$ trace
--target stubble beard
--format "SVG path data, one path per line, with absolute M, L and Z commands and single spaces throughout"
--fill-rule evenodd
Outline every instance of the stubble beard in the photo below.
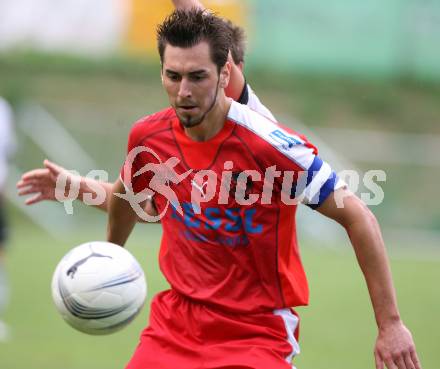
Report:
M 189 115 L 181 115 L 177 114 L 177 110 L 176 113 L 178 118 L 181 124 L 186 128 L 191 128 L 200 125 L 204 120 L 206 116 L 214 107 L 216 103 L 218 94 L 219 86 L 219 78 L 218 78 L 215 95 L 208 109 L 199 117 L 193 117 Z
M 205 117 L 207 113 L 205 113 L 200 117 L 194 117 L 187 115 L 177 115 L 180 122 L 185 128 L 191 128 L 201 124 Z

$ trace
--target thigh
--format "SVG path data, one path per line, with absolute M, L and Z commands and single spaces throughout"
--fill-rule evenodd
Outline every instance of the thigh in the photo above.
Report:
M 150 319 L 148 327 L 142 332 L 139 343 L 126 369 L 202 369 L 200 353 L 201 342 L 197 341 L 196 335 L 193 330 L 194 326 L 191 321 L 191 315 L 189 303 L 180 297 L 172 291 L 166 291 L 156 295 L 152 302 L 150 312 Z
M 282 316 L 271 312 L 256 314 L 230 314 L 209 310 L 204 314 L 200 314 L 203 320 L 203 337 L 204 345 L 202 351 L 203 355 L 204 369 L 264 369 L 268 368 L 275 369 L 292 369 L 291 361 L 294 355 L 299 354 L 299 347 L 294 335 L 298 320 L 293 314 L 288 316 L 293 319 L 286 323 Z
M 237 314 L 224 312 L 191 300 L 171 290 L 158 294 L 153 300 L 151 305 L 149 326 L 142 332 L 139 343 L 126 369 L 288 369 L 292 369 L 291 358 L 300 351 L 294 336 L 298 321 L 293 314 L 288 314 L 287 309 L 282 309 L 282 315 L 279 311 L 257 314 Z
M 151 336 L 142 336 L 140 341 L 132 357 L 126 367 L 126 369 L 201 369 L 200 359 L 194 354 L 198 351 L 194 349 L 189 350 L 179 345 L 175 345 L 171 344 L 165 340 L 160 340 Z

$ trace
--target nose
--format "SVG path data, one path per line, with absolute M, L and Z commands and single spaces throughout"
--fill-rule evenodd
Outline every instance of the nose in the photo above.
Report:
M 182 79 L 180 82 L 178 94 L 179 99 L 180 98 L 189 98 L 192 96 L 190 83 L 189 82 L 186 78 L 182 78 Z

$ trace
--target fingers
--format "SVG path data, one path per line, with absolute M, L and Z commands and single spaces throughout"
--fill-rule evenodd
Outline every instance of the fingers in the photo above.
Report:
M 50 174 L 48 169 L 43 169 L 39 168 L 41 169 L 35 169 L 27 172 L 22 175 L 21 180 L 19 183 L 23 181 L 38 180 L 46 178 L 49 174 Z
M 422 369 L 420 362 L 418 358 L 418 356 L 414 347 L 413 346 L 410 350 L 410 356 L 413 363 L 415 369 Z
M 375 361 L 375 365 L 376 369 L 384 369 L 384 363 L 377 351 L 374 352 Z
M 42 193 L 37 193 L 37 194 L 25 200 L 25 204 L 28 205 L 32 205 L 39 202 L 44 200 Z
M 38 190 L 35 186 L 27 186 L 22 188 L 18 191 L 18 195 L 21 196 L 32 194 L 39 192 L 39 193 L 42 191 Z
M 18 189 L 22 189 L 27 188 L 32 186 L 35 187 L 42 186 L 42 181 L 41 181 L 37 179 L 32 179 L 34 180 L 21 180 L 17 182 L 16 187 Z
M 384 361 L 387 368 L 388 369 L 400 369 L 402 368 L 398 368 L 395 364 L 392 358 L 389 358 L 385 360 Z
M 409 350 L 393 358 L 389 357 L 383 361 L 382 360 L 379 354 L 375 353 L 376 369 L 383 369 L 385 364 L 388 369 L 421 369 L 421 366 L 415 350 Z
M 43 163 L 44 165 L 50 172 L 56 176 L 61 172 L 65 170 L 64 168 L 52 162 L 47 159 L 45 159 Z
M 28 184 L 24 181 L 23 180 L 19 180 L 16 185 L 16 188 L 20 189 L 24 187 L 26 187 L 30 184 Z
M 411 367 L 407 367 L 404 358 L 401 356 L 400 356 L 394 360 L 394 362 L 397 368 L 400 369 L 414 369 Z
M 382 359 L 388 369 L 421 369 L 421 366 L 417 356 L 413 339 L 410 331 L 404 326 L 402 322 L 397 322 L 396 324 L 392 324 L 380 329 L 375 348 L 375 355 Z
M 56 177 L 59 173 L 65 170 L 63 167 L 57 165 L 57 164 L 53 163 L 46 159 L 43 163 L 45 167 L 46 168 L 40 168 L 32 170 L 27 172 L 22 175 L 22 181 L 18 182 L 20 183 L 23 181 L 46 179 L 50 178 L 51 173 L 52 174 Z
M 60 172 L 65 170 L 63 168 L 45 159 L 44 164 L 45 168 L 34 169 L 23 174 L 21 178 L 16 185 L 19 196 L 30 195 L 35 195 L 25 200 L 25 205 L 31 205 L 44 200 L 54 200 L 55 198 L 54 192 L 56 179 Z
M 420 363 L 417 356 L 416 352 L 411 350 L 405 352 L 400 356 L 394 359 L 394 363 L 396 364 L 398 369 L 421 369 Z M 414 358 L 411 354 L 412 351 L 414 355 Z
M 413 363 L 411 356 L 409 352 L 408 352 L 404 354 L 404 360 L 406 367 L 406 368 L 411 369 L 415 369 L 416 367 Z

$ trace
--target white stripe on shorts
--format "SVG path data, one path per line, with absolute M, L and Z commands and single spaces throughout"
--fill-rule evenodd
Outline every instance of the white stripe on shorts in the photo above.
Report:
M 292 347 L 292 352 L 286 357 L 286 361 L 290 364 L 294 356 L 298 355 L 300 352 L 300 348 L 298 343 L 295 338 L 294 333 L 298 327 L 299 319 L 296 315 L 295 316 L 289 308 L 282 309 L 276 309 L 272 312 L 276 315 L 280 316 L 283 320 L 286 329 L 287 337 L 288 341 Z

